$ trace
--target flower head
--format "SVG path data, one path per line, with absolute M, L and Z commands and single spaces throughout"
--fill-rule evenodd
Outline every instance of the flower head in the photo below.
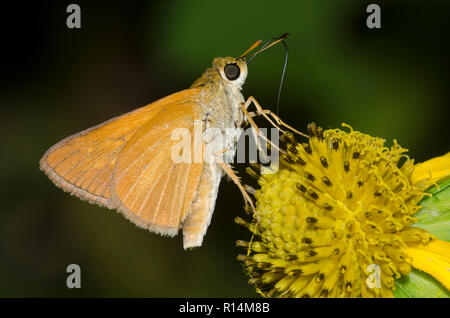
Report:
M 411 271 L 412 258 L 408 252 L 409 245 L 428 244 L 434 237 L 425 230 L 411 226 L 417 219 L 413 216 L 420 208 L 419 203 L 426 194 L 424 190 L 430 185 L 430 178 L 412 183 L 411 179 L 414 169 L 414 161 L 405 155 L 407 151 L 395 142 L 391 148 L 384 146 L 384 140 L 351 130 L 347 132 L 337 129 L 324 131 L 312 123 L 308 127 L 310 137 L 307 143 L 299 143 L 288 133 L 282 138 L 286 151 L 280 158 L 279 169 L 275 174 L 259 174 L 258 169 L 248 171 L 257 178 L 260 188 L 255 194 L 257 206 L 253 221 L 249 223 L 237 217 L 237 222 L 247 226 L 253 234 L 251 242 L 237 241 L 239 245 L 247 248 L 247 254 L 239 257 L 257 290 L 265 296 L 294 297 L 391 297 L 394 286 L 394 280 Z

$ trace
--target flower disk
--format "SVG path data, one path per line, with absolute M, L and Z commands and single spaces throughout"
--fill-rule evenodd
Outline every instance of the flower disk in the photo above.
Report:
M 254 234 L 250 242 L 238 241 L 238 245 L 247 248 L 247 254 L 238 256 L 250 278 L 249 283 L 254 284 L 258 292 L 269 297 L 391 297 L 395 279 L 410 271 L 410 260 L 405 252 L 407 245 L 416 242 L 427 243 L 432 237 L 428 232 L 411 226 L 416 220 L 412 217 L 420 208 L 418 204 L 424 195 L 422 190 L 411 183 L 410 178 L 415 163 L 404 154 L 407 150 L 400 147 L 395 141 L 391 148 L 384 146 L 384 140 L 351 130 L 347 132 L 337 129 L 324 131 L 312 123 L 308 127 L 310 137 L 308 143 L 299 143 L 288 133 L 281 138 L 286 152 L 281 155 L 278 172 L 271 174 L 259 174 L 259 167 L 255 166 L 248 171 L 257 178 L 261 188 L 255 192 L 256 211 L 250 224 L 238 217 L 235 221 L 245 226 Z

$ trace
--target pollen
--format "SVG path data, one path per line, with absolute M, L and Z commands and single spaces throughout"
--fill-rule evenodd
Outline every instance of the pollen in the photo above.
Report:
M 411 260 L 406 251 L 409 244 L 426 243 L 433 239 L 429 232 L 410 226 L 416 221 L 413 216 L 420 208 L 419 204 L 425 193 L 411 182 L 411 175 L 414 169 L 414 161 L 406 156 L 407 150 L 398 145 L 395 139 L 391 148 L 385 146 L 385 140 L 354 131 L 348 126 L 349 131 L 334 129 L 325 131 L 313 124 L 308 124 L 309 142 L 299 144 L 291 134 L 285 133 L 281 139 L 284 152 L 280 157 L 279 168 L 275 174 L 260 174 L 256 165 L 249 167 L 251 176 L 256 176 L 260 187 L 255 193 L 256 209 L 250 222 L 237 218 L 236 222 L 248 228 L 253 235 L 249 241 L 238 241 L 237 245 L 246 248 L 246 254 L 238 256 L 257 291 L 267 297 L 393 297 L 394 279 L 408 273 L 411 268 Z

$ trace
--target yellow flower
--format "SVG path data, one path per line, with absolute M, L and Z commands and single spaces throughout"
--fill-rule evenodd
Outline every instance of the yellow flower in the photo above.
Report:
M 254 284 L 258 293 L 268 297 L 392 297 L 396 279 L 409 273 L 412 266 L 431 274 L 450 290 L 450 243 L 438 240 L 425 230 L 412 226 L 418 220 L 414 215 L 421 209 L 420 202 L 428 194 L 424 191 L 437 181 L 450 173 L 450 154 L 418 165 L 406 156 L 407 150 L 399 146 L 395 140 L 391 148 L 385 147 L 383 139 L 374 137 L 355 131 L 346 132 L 338 129 L 325 131 L 311 123 L 308 127 L 310 137 L 307 143 L 297 143 L 290 133 L 283 136 L 282 141 L 285 145 L 285 153 L 280 156 L 279 170 L 272 174 L 260 174 L 260 167 L 256 165 L 248 171 L 257 178 L 260 188 L 255 194 L 257 207 L 251 223 L 237 217 L 236 222 L 246 226 L 253 234 L 251 242 L 237 241 L 238 245 L 247 248 L 247 254 L 238 256 L 250 278 L 249 283 Z

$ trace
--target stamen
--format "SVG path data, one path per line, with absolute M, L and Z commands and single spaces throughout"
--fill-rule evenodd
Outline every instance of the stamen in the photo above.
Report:
M 323 156 L 321 156 L 320 159 L 322 166 L 326 168 L 328 167 L 328 163 L 325 157 Z
M 331 181 L 328 179 L 329 178 L 325 176 L 323 177 L 322 178 L 323 183 L 329 187 L 333 186 L 332 185 Z

